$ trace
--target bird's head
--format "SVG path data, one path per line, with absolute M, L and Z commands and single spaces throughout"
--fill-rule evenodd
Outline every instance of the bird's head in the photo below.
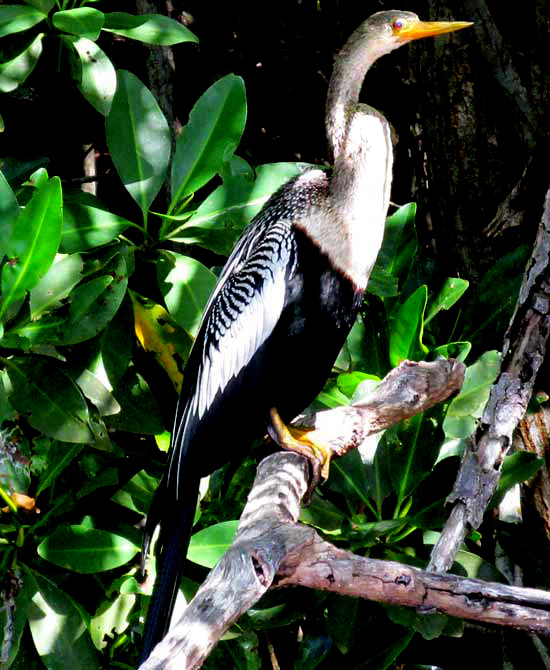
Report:
M 413 40 L 452 32 L 472 25 L 472 22 L 454 21 L 421 21 L 417 15 L 411 12 L 394 10 L 378 12 L 374 14 L 362 24 L 357 32 L 359 40 L 366 42 L 372 51 L 376 50 L 377 57 Z

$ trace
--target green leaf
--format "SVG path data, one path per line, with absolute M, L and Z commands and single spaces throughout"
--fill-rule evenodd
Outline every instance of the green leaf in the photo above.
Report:
M 79 253 L 69 255 L 58 255 L 54 263 L 30 293 L 30 302 L 31 318 L 35 319 L 39 317 L 45 312 L 57 306 L 66 298 L 81 279 L 83 266 L 83 260 Z
M 197 244 L 212 250 L 221 255 L 229 255 L 236 241 L 243 229 L 258 212 L 277 188 L 304 170 L 304 163 L 280 163 L 258 166 L 256 179 L 252 180 L 249 174 L 224 177 L 224 183 L 213 191 L 191 216 L 187 213 L 185 223 L 167 233 L 163 233 L 163 237 L 187 244 Z M 172 217 L 166 217 L 167 222 L 171 221 Z M 174 222 L 178 220 L 178 216 L 173 218 Z
M 105 116 L 109 113 L 117 86 L 117 76 L 114 66 L 106 54 L 99 48 L 95 42 L 83 36 L 79 38 L 66 36 L 65 41 L 73 46 L 80 64 L 80 77 L 78 88 L 89 103 L 100 113 Z
M 160 289 L 165 301 L 167 308 L 178 324 L 193 335 L 197 333 L 201 320 L 203 311 L 216 283 L 216 276 L 198 261 L 190 257 L 171 252 L 165 252 L 159 259 L 157 266 L 157 275 Z
M 52 264 L 59 245 L 61 235 L 62 215 L 61 185 L 59 178 L 54 177 L 42 188 L 37 191 L 13 225 L 11 236 L 6 246 L 6 251 L 10 260 L 4 266 L 2 273 L 2 303 L 0 307 L 0 318 L 4 315 L 8 307 L 16 301 L 22 299 L 28 290 L 34 287 Z
M 113 495 L 111 499 L 115 502 L 127 508 L 144 515 L 147 513 L 153 496 L 157 488 L 159 483 L 157 478 L 152 477 L 143 470 L 138 473 Z
M 533 453 L 521 451 L 506 456 L 503 462 L 501 474 L 496 492 L 494 494 L 489 504 L 488 509 L 492 509 L 500 504 L 506 492 L 511 489 L 515 485 L 526 481 L 536 474 L 544 463 L 544 459 L 539 458 Z
M 12 405 L 16 410 L 25 415 L 31 426 L 45 434 L 65 442 L 87 443 L 95 440 L 88 423 L 89 418 L 87 405 L 79 389 L 61 369 L 59 362 L 38 356 L 28 355 L 23 357 L 15 357 L 6 361 L 7 370 L 14 390 L 9 398 Z
M 112 601 L 106 600 L 100 606 L 91 620 L 90 630 L 93 642 L 97 649 L 100 650 L 106 646 L 108 641 L 106 637 L 112 637 L 114 632 L 119 635 L 127 629 L 130 623 L 130 613 L 136 601 L 136 594 L 120 594 Z
M 11 34 L 27 30 L 46 18 L 44 13 L 34 8 L 18 5 L 8 5 L 6 6 L 0 6 L 0 37 Z
M 3 173 L 0 171 L 0 257 L 8 253 L 9 246 L 8 242 L 10 239 L 15 225 L 20 213 L 20 209 L 15 195 Z
M 422 360 L 428 351 L 422 341 L 424 312 L 427 300 L 427 287 L 423 285 L 418 288 L 399 308 L 391 320 L 389 344 L 389 355 L 391 364 L 395 367 L 405 360 Z
M 500 371 L 500 354 L 494 350 L 482 355 L 477 362 L 466 369 L 464 383 L 460 394 L 451 401 L 443 424 L 443 428 L 447 436 L 460 438 L 469 436 L 475 428 L 476 420 L 480 418 L 488 400 L 491 388 Z
M 246 121 L 246 97 L 243 79 L 234 75 L 227 75 L 212 86 L 204 93 L 192 109 L 188 123 L 178 139 L 171 173 L 172 203 L 170 210 L 209 181 L 214 175 L 220 172 L 224 163 L 234 152 L 240 141 Z
M 37 551 L 42 558 L 61 567 L 83 574 L 89 574 L 113 569 L 126 564 L 140 551 L 140 547 L 122 536 L 108 531 L 76 525 L 59 527 L 48 537 L 39 544 Z
M 237 531 L 238 524 L 238 520 L 232 520 L 219 523 L 204 529 L 193 535 L 190 542 L 187 558 L 193 562 L 208 568 L 214 567 L 215 565 L 232 543 Z
M 158 14 L 148 14 L 141 16 L 136 16 L 121 12 L 106 13 L 103 30 L 151 44 L 164 45 L 168 46 L 185 42 L 199 42 L 198 38 L 182 24 L 168 17 Z
M 414 224 L 416 211 L 416 205 L 412 203 L 403 206 L 386 219 L 383 243 L 377 258 L 373 273 L 381 272 L 399 279 L 401 284 L 405 280 L 415 256 L 417 245 L 415 228 Z
M 330 472 L 330 476 L 328 484 L 330 489 L 340 494 L 347 500 L 364 503 L 369 496 L 369 489 L 366 472 L 358 450 L 353 450 L 343 457 L 336 460 L 331 464 Z
M 465 361 L 471 349 L 471 342 L 452 342 L 435 348 L 430 352 L 434 358 L 441 356 L 445 358 L 453 358 L 463 362 Z
M 53 7 L 56 1 L 57 0 L 25 0 L 26 4 L 31 6 L 40 11 L 45 15 L 47 15 Z
M 34 593 L 29 611 L 29 624 L 34 644 L 47 670 L 65 670 L 69 668 L 79 668 L 79 670 L 99 670 L 96 654 L 83 615 L 83 609 L 76 606 L 73 600 L 52 582 L 37 573 L 26 570 L 25 579 L 31 580 L 34 587 Z
M 118 310 L 126 293 L 128 280 L 126 262 L 124 253 L 117 253 L 105 267 L 101 274 L 78 286 L 71 292 L 70 297 L 71 301 L 68 320 L 57 335 L 60 344 L 73 344 L 87 340 L 99 334 L 112 319 Z
M 88 7 L 77 7 L 73 9 L 59 11 L 54 13 L 52 19 L 52 23 L 58 30 L 83 37 L 89 40 L 95 41 L 98 37 L 104 22 L 104 15 L 101 11 Z
M 339 507 L 327 500 L 323 498 L 318 494 L 314 493 L 310 504 L 301 508 L 300 515 L 300 522 L 309 524 L 321 530 L 326 533 L 334 532 L 339 534 L 346 517 Z
M 10 60 L 0 63 L 0 92 L 7 93 L 14 90 L 27 79 L 33 70 L 41 55 L 44 33 L 41 33 L 33 39 L 31 43 Z
M 132 225 L 131 221 L 110 212 L 105 207 L 97 198 L 88 195 L 84 198 L 76 197 L 66 198 L 64 202 L 64 217 L 60 250 L 69 253 L 79 251 L 87 251 L 110 242 Z
M 440 311 L 450 309 L 460 298 L 468 288 L 469 281 L 458 278 L 447 278 L 437 296 L 432 300 L 425 318 L 424 325 L 428 324 Z
M 170 159 L 171 144 L 168 124 L 151 92 L 131 72 L 117 71 L 117 88 L 109 113 L 106 118 L 107 143 L 115 166 L 127 190 L 137 203 L 144 215 L 159 191 L 164 181 Z

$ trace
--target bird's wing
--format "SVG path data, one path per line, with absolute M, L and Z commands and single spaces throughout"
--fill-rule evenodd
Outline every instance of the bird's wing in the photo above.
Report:
M 268 226 L 253 226 L 240 241 L 230 258 L 207 306 L 193 352 L 195 370 L 190 371 L 194 381 L 185 397 L 181 398 L 177 413 L 167 479 L 168 486 L 178 495 L 182 466 L 187 448 L 184 438 L 188 428 L 193 422 L 200 421 L 211 406 L 214 400 L 251 360 L 255 353 L 270 335 L 279 319 L 285 303 L 287 279 L 292 272 L 295 255 L 291 224 L 282 219 Z

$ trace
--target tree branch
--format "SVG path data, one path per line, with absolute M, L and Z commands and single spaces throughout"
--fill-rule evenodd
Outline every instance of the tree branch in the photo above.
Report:
M 544 209 L 532 256 L 524 276 L 515 312 L 505 336 L 501 372 L 493 387 L 478 430 L 473 440 L 469 442 L 454 489 L 448 500 L 454 507 L 436 545 L 433 550 L 428 569 L 434 572 L 444 572 L 449 569 L 469 528 L 476 528 L 480 525 L 485 509 L 497 486 L 502 462 L 512 442 L 512 435 L 525 413 L 539 368 L 543 361 L 550 332 L 550 188 L 546 195 Z

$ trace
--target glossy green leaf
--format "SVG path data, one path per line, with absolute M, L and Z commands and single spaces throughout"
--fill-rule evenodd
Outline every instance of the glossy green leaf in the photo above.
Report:
M 87 404 L 78 388 L 62 370 L 58 361 L 39 356 L 29 355 L 8 359 L 7 370 L 14 390 L 9 399 L 14 408 L 25 416 L 27 420 L 36 430 L 65 442 L 87 443 L 95 441 L 88 422 L 89 418 Z
M 29 610 L 29 622 L 32 639 L 44 665 L 49 670 L 65 670 L 69 668 L 79 668 L 79 670 L 99 670 L 96 654 L 83 614 L 83 610 L 77 607 L 72 599 L 52 582 L 41 575 L 27 570 L 25 576 L 25 580 L 32 580 L 34 592 Z
M 96 408 L 100 417 L 116 414 L 122 410 L 112 393 L 102 381 L 98 375 L 94 374 L 91 370 L 86 369 L 81 371 L 74 380 L 85 396 Z
M 154 97 L 138 78 L 129 72 L 118 70 L 117 75 L 117 89 L 106 122 L 107 143 L 115 166 L 127 190 L 145 214 L 164 182 L 170 158 L 171 144 L 169 126 Z
M 120 489 L 112 496 L 112 500 L 125 507 L 143 515 L 147 514 L 152 498 L 158 486 L 158 479 L 152 477 L 143 470 L 134 476 Z
M 411 265 L 414 261 L 415 253 L 417 247 L 416 234 L 414 223 L 416 211 L 416 205 L 412 203 L 400 208 L 386 220 L 383 243 L 379 252 L 373 273 L 382 272 L 404 281 Z
M 435 317 L 440 311 L 449 309 L 457 302 L 467 289 L 469 285 L 468 281 L 458 278 L 447 278 L 437 296 L 431 302 L 424 322 L 424 326 Z
M 64 217 L 60 250 L 69 253 L 80 251 L 86 251 L 110 242 L 132 225 L 132 222 L 108 211 L 100 201 L 93 197 L 87 197 L 80 202 L 72 198 L 64 200 Z
M 78 285 L 71 293 L 70 297 L 71 301 L 68 320 L 58 334 L 59 343 L 68 344 L 73 344 L 87 340 L 99 334 L 112 319 L 118 310 L 126 293 L 128 280 L 126 262 L 124 254 L 120 253 L 115 255 L 104 269 L 102 274 L 93 278 L 86 282 Z
M 213 568 L 234 540 L 239 522 L 235 520 L 219 523 L 204 529 L 193 535 L 191 539 L 187 558 L 193 562 L 208 568 Z
M 14 90 L 27 79 L 33 70 L 41 55 L 44 32 L 35 37 L 30 44 L 25 47 L 22 51 L 8 61 L 0 63 L 0 92 L 7 93 Z
M 78 57 L 80 65 L 80 76 L 78 87 L 88 102 L 99 112 L 105 116 L 109 113 L 117 86 L 117 77 L 115 69 L 109 58 L 97 45 L 94 41 L 83 36 L 78 38 L 66 36 L 65 41 L 72 45 Z
M 484 354 L 472 365 L 466 369 L 464 383 L 460 394 L 454 398 L 449 406 L 443 425 L 446 436 L 461 438 L 466 437 L 472 433 L 476 425 L 476 420 L 480 418 L 488 400 L 491 388 L 500 371 L 500 356 L 498 352 L 492 351 Z
M 185 42 L 198 42 L 198 38 L 181 23 L 170 18 L 159 14 L 148 14 L 141 16 L 136 16 L 122 12 L 114 12 L 105 14 L 104 30 L 110 32 L 151 44 L 164 45 L 168 46 Z
M 60 305 L 82 278 L 83 260 L 79 253 L 69 255 L 58 255 L 54 263 L 30 293 L 30 302 L 31 318 L 36 320 L 42 313 Z
M 44 14 L 48 14 L 53 7 L 57 0 L 25 0 L 25 4 L 29 5 L 40 11 Z
M 0 307 L 0 319 L 10 305 L 24 297 L 27 291 L 35 286 L 52 264 L 60 242 L 62 219 L 61 183 L 58 178 L 54 177 L 42 188 L 37 191 L 15 222 L 10 238 L 6 245 L 6 251 L 9 258 L 2 271 L 2 301 Z
M 173 226 L 178 221 L 176 216 L 173 222 L 168 221 L 164 226 L 170 230 L 163 235 L 175 241 L 203 246 L 223 255 L 229 255 L 237 239 L 244 228 L 258 212 L 277 188 L 304 170 L 304 164 L 296 163 L 281 163 L 260 166 L 256 171 L 257 175 L 255 180 L 250 179 L 250 174 L 226 177 L 223 184 L 207 197 L 192 216 L 187 215 L 185 224 Z
M 15 195 L 2 171 L 0 171 L 0 257 L 8 253 L 9 246 L 8 242 L 10 238 L 20 212 L 19 206 Z
M 157 275 L 160 289 L 168 309 L 179 325 L 193 335 L 197 333 L 201 320 L 203 311 L 216 283 L 216 276 L 201 263 L 190 257 L 171 252 L 160 256 L 157 266 Z
M 76 525 L 59 527 L 48 537 L 40 543 L 37 549 L 39 555 L 44 559 L 64 568 L 83 574 L 89 574 L 113 569 L 128 563 L 140 550 L 139 546 L 120 535 L 103 530 Z
M 422 360 L 428 351 L 422 341 L 424 312 L 427 300 L 427 286 L 420 286 L 399 308 L 393 317 L 390 325 L 389 354 L 391 364 L 395 367 L 405 360 Z
M 246 97 L 243 79 L 234 75 L 227 75 L 209 88 L 194 105 L 187 124 L 178 139 L 171 173 L 171 185 L 173 201 L 170 209 L 208 182 L 212 177 L 221 171 L 224 161 L 228 160 L 239 144 L 246 121 Z
M 89 7 L 77 7 L 72 9 L 59 11 L 54 13 L 52 19 L 52 23 L 58 30 L 83 37 L 89 40 L 95 41 L 98 37 L 104 22 L 104 14 L 99 10 Z
M 119 594 L 111 601 L 105 600 L 92 618 L 90 625 L 90 631 L 95 647 L 99 650 L 105 647 L 108 642 L 108 638 L 113 636 L 113 634 L 120 634 L 124 632 L 130 624 L 130 613 L 136 601 L 136 594 Z
M 29 29 L 46 18 L 44 13 L 34 8 L 20 5 L 4 5 L 0 7 L 0 37 Z

